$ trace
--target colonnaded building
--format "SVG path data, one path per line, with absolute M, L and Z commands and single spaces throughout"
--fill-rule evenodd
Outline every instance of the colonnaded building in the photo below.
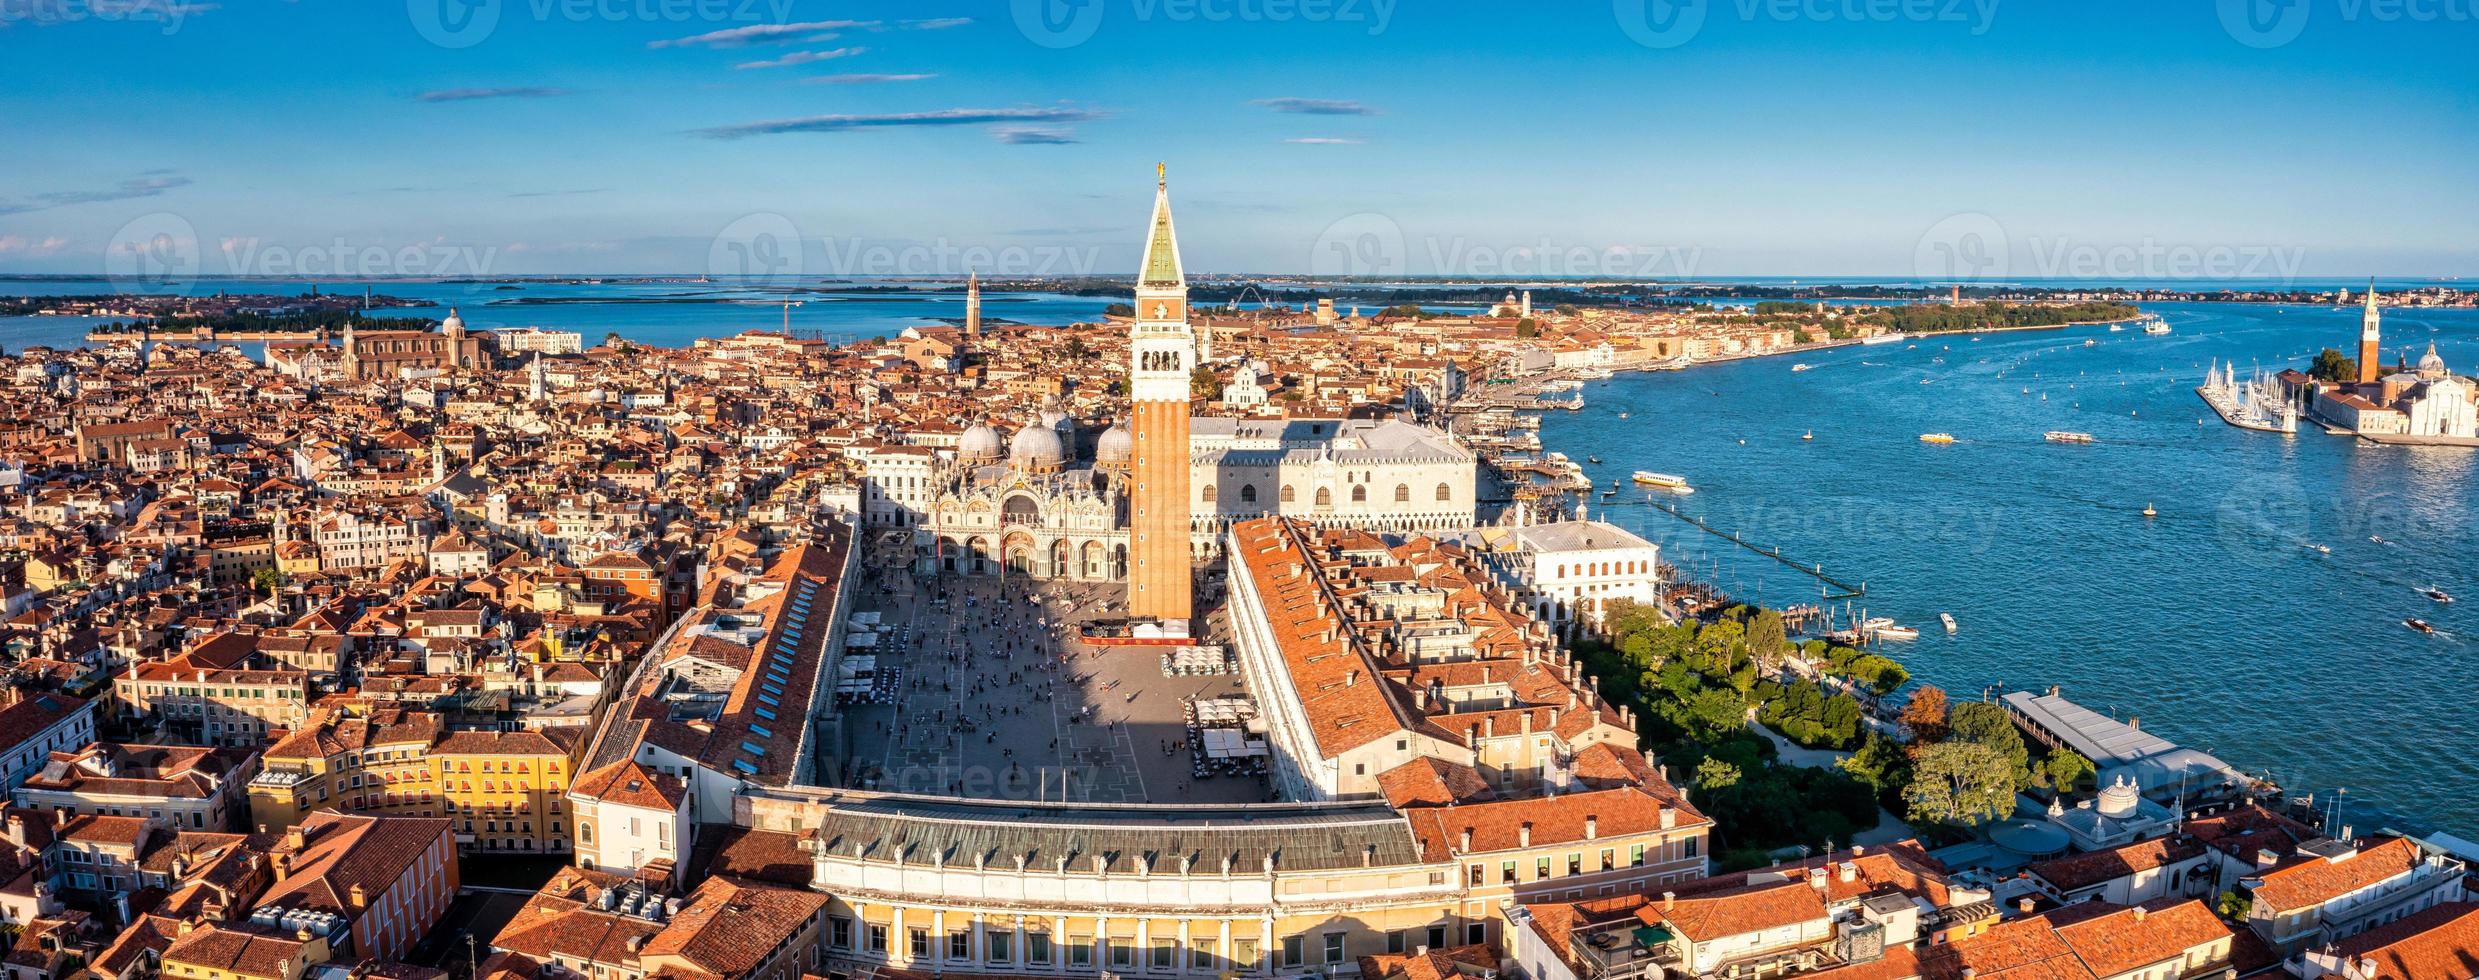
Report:
M 1358 957 L 1501 941 L 1509 906 L 1638 894 L 1706 875 L 1711 825 L 1638 747 L 1633 716 L 1606 701 L 1527 600 L 1508 592 L 1467 544 L 1398 527 L 1384 536 L 1354 525 L 1362 514 L 1397 513 L 1470 523 L 1470 456 L 1419 428 L 1389 423 L 1224 423 L 1195 419 L 1190 492 L 1167 502 L 1109 469 L 1125 446 L 1099 445 L 1092 469 L 1076 468 L 1038 428 L 993 459 L 994 433 L 977 436 L 956 461 L 923 518 L 980 562 L 970 538 L 1055 570 L 1060 538 L 1035 535 L 1042 519 L 1091 521 L 1062 529 L 1071 564 L 1103 546 L 1102 578 L 1126 575 L 1128 507 L 1185 511 L 1230 569 L 1229 634 L 1266 772 L 1263 785 L 1150 770 L 1138 797 L 1105 802 L 1055 787 L 1032 801 L 864 788 L 850 757 L 906 715 L 836 696 L 861 659 L 903 655 L 851 640 L 887 626 L 865 611 L 853 528 L 833 521 L 795 540 L 737 539 L 700 586 L 695 606 L 655 641 L 594 733 L 570 788 L 577 864 L 658 884 L 678 882 L 702 844 L 725 873 L 785 873 L 826 897 L 826 973 L 853 976 L 1259 977 L 1357 974 Z M 1043 713 L 1054 707 L 1026 686 L 977 694 L 975 709 L 1016 699 Z M 996 759 L 1002 748 L 964 737 L 955 750 Z M 1237 789 L 1265 802 L 1184 803 Z M 1103 656 L 1154 658 L 1150 648 L 1120 648 Z M 1053 550 L 1017 551 L 1015 531 Z

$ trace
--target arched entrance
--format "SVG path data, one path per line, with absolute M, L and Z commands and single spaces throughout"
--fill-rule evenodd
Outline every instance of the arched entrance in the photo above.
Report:
M 970 560 L 969 572 L 973 574 L 989 574 L 995 571 L 990 543 L 983 537 L 975 536 L 969 540 L 968 545 Z
M 1105 571 L 1105 551 L 1101 543 L 1096 541 L 1087 541 L 1082 548 L 1080 577 L 1089 580 L 1098 580 L 1106 578 Z
M 1011 575 L 1031 575 L 1035 573 L 1034 561 L 1037 550 L 1036 544 L 1029 535 L 1017 534 L 1006 537 L 1003 543 L 1003 555 L 1007 573 Z
M 1066 541 L 1060 540 L 1052 542 L 1048 565 L 1044 572 L 1045 577 L 1066 577 L 1070 572 L 1070 550 Z

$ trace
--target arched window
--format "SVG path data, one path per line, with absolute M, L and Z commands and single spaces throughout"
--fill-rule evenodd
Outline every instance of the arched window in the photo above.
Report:
M 591 844 L 593 835 L 591 823 L 581 823 L 577 827 L 581 843 Z
M 1240 493 L 1240 499 L 1242 503 L 1252 504 L 1258 502 L 1258 493 L 1253 484 L 1244 484 Z
M 1411 492 L 1407 484 L 1398 484 L 1394 491 L 1394 501 L 1400 503 L 1408 503 L 1411 499 Z
M 1317 490 L 1315 497 L 1315 505 L 1321 507 L 1330 507 L 1332 503 L 1331 489 L 1322 487 Z
M 1218 490 L 1215 485 L 1209 483 L 1204 486 L 1201 498 L 1202 502 L 1209 504 L 1218 503 Z
M 1355 484 L 1352 488 L 1351 494 L 1353 503 L 1365 503 L 1367 500 L 1367 492 L 1365 486 Z
M 1295 502 L 1296 498 L 1295 488 L 1289 485 L 1285 485 L 1280 488 L 1279 499 L 1281 503 L 1290 503 Z
M 1451 501 L 1453 498 L 1452 489 L 1449 484 L 1443 482 L 1437 485 L 1435 492 L 1436 501 Z

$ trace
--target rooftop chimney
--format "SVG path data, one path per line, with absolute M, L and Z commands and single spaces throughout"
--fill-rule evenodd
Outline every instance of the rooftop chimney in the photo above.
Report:
M 1466 826 L 1460 833 L 1460 850 L 1464 852 L 1471 852 L 1473 844 L 1474 828 Z
M 2134 921 L 2138 923 L 2142 922 L 2146 919 L 2148 912 L 2146 908 L 2139 904 L 2132 907 L 2132 917 Z
M 1519 828 L 1519 845 L 1526 847 L 1531 846 L 1533 825 L 1531 821 L 1524 821 Z
M 2017 904 L 2019 912 L 2025 915 L 2032 914 L 2035 908 L 2036 903 L 2035 899 L 2029 896 L 2024 896 L 2018 900 Z
M 1676 895 L 1674 891 L 1664 891 L 1662 894 L 1662 908 L 1666 911 L 1670 910 L 1674 908 Z
M 1585 836 L 1587 840 L 1597 839 L 1597 815 L 1587 814 L 1585 822 Z

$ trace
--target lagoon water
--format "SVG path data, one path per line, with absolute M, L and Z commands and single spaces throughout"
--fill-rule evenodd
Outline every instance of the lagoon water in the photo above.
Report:
M 1923 680 L 1973 698 L 1995 684 L 2033 690 L 2060 683 L 2072 698 L 2307 793 L 2343 788 L 2356 824 L 2474 830 L 2460 803 L 2479 794 L 2479 724 L 2470 706 L 2479 685 L 2479 449 L 2371 447 L 2315 430 L 2288 437 L 2227 427 L 2193 393 L 2212 357 L 2280 368 L 2355 341 L 2357 309 L 2148 303 L 2176 328 L 2168 337 L 2095 327 L 1935 338 L 1588 382 L 1583 412 L 1550 412 L 1541 431 L 1546 447 L 1605 461 L 1588 469 L 1602 488 L 1639 468 L 1689 476 L 1699 492 L 1666 502 L 1868 591 L 1852 604 L 1923 629 L 1923 638 L 1890 650 Z M 1780 605 L 1819 600 L 1817 581 L 1649 507 L 1631 489 L 1599 515 L 1661 542 L 1670 561 L 1740 597 Z M 2458 374 L 2479 370 L 2479 311 L 2386 310 L 2387 350 L 2433 342 Z M 2046 430 L 2090 431 L 2096 445 L 2048 444 Z M 2466 601 L 2439 607 L 2416 590 L 2433 584 Z M 2420 636 L 2401 625 L 2412 615 L 2437 624 L 2439 636 Z M 1953 433 L 1954 445 L 1920 443 L 1926 432 Z M 1950 638 L 1936 623 L 1941 611 L 1960 621 Z
M 1974 698 L 1990 685 L 2064 686 L 2072 697 L 2310 793 L 2344 786 L 2357 824 L 2478 830 L 2455 804 L 2478 795 L 2479 587 L 2479 450 L 2371 447 L 2312 431 L 2291 437 L 2235 430 L 2214 419 L 2193 392 L 2211 358 L 2279 368 L 2355 341 L 2356 309 L 2155 303 L 2176 330 L 2166 338 L 2094 328 L 1963 336 L 1732 363 L 1588 384 L 1585 411 L 1549 413 L 1543 441 L 1577 459 L 1598 454 L 1600 486 L 1641 468 L 1689 475 L 1701 492 L 1674 502 L 1716 525 L 1867 587 L 1866 610 L 1923 628 L 1924 637 L 1893 652 L 1926 681 Z M 740 284 L 389 283 L 379 291 L 434 304 L 380 314 L 439 317 L 454 305 L 474 328 L 539 326 L 669 345 L 782 325 L 775 292 Z M 1642 505 L 1594 509 L 1664 544 L 1671 560 L 1739 596 L 1779 605 L 1816 600 L 1815 581 Z M 791 311 L 793 328 L 849 340 L 962 316 L 962 294 L 838 293 L 823 285 Z M 2479 311 L 2386 310 L 2388 348 L 2424 347 L 2432 338 L 2458 374 L 2479 371 Z M 991 293 L 985 315 L 1046 325 L 1098 318 L 1107 298 Z M 90 323 L 62 318 L 0 318 L 0 347 L 76 344 Z M 102 293 L 102 281 L 5 279 L 0 294 Z M 300 283 L 205 280 L 190 291 L 299 292 Z M 2093 432 L 2098 445 L 2054 445 L 2040 438 L 2052 428 Z M 2415 592 L 2432 584 L 2466 600 L 2441 608 Z M 2444 632 L 2421 637 L 2400 622 L 2424 617 Z M 1949 447 L 1919 443 L 1932 430 L 1956 435 Z M 1962 627 L 1948 638 L 1935 621 L 1949 611 Z

